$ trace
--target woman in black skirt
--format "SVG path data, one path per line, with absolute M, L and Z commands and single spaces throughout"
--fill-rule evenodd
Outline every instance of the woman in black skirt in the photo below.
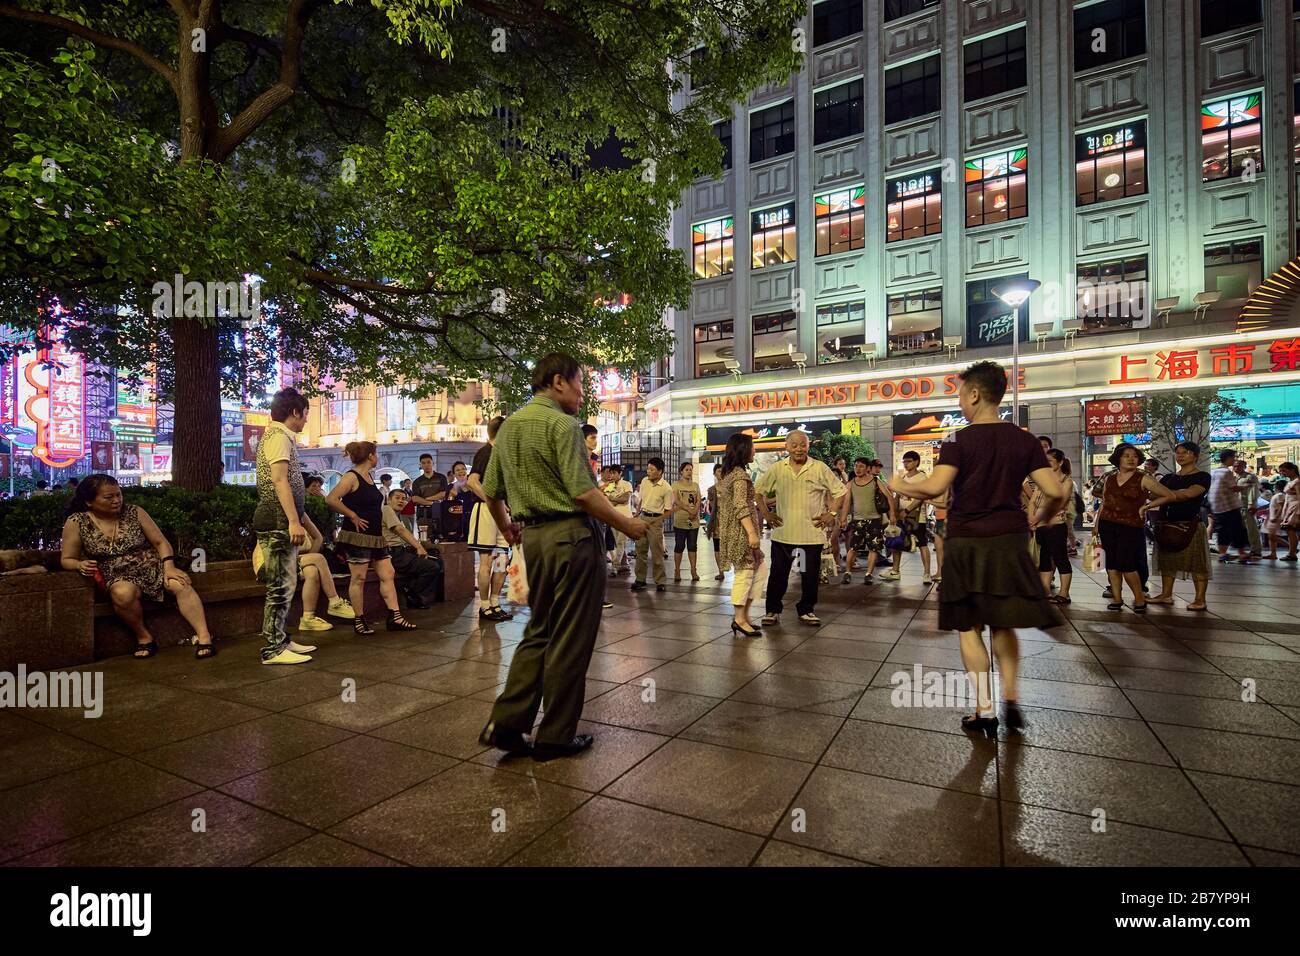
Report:
M 364 589 L 368 571 L 373 567 L 378 577 L 381 595 L 388 610 L 387 629 L 391 631 L 413 630 L 419 627 L 404 618 L 399 606 L 395 584 L 395 572 L 382 530 L 383 495 L 376 486 L 371 472 L 377 465 L 377 445 L 368 441 L 355 441 L 346 445 L 344 451 L 355 467 L 345 473 L 327 497 L 326 504 L 344 517 L 343 527 L 336 536 L 336 550 L 347 560 L 351 574 L 349 596 L 355 612 L 354 629 L 358 634 L 375 634 L 364 615 Z
M 976 694 L 977 713 L 961 719 L 964 730 L 995 739 L 999 720 L 991 697 L 992 677 L 989 655 L 983 641 L 983 627 L 990 627 L 992 651 L 998 662 L 1008 729 L 1019 730 L 1024 722 L 1017 705 L 1018 643 L 1014 628 L 1046 628 L 1062 623 L 1047 600 L 1028 547 L 1029 523 L 1020 497 L 1025 477 L 1031 477 L 1044 495 L 1034 523 L 1045 526 L 1067 501 L 1038 439 L 1011 423 L 1001 421 L 998 410 L 1008 382 L 1002 366 L 985 360 L 972 366 L 960 375 L 959 405 L 970 425 L 945 437 L 933 475 L 919 483 L 890 482 L 893 491 L 914 498 L 935 499 L 950 488 L 943 572 L 939 592 L 941 629 L 958 629 L 963 662 Z

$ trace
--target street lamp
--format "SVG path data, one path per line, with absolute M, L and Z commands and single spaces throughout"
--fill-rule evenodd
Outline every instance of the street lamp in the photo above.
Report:
M 1019 426 L 1019 387 L 1020 371 L 1019 352 L 1019 308 L 1026 303 L 1032 294 L 1042 283 L 1038 280 L 1025 278 L 1007 281 L 999 284 L 992 289 L 992 293 L 1005 304 L 1013 308 L 1013 326 L 1012 330 L 1013 348 L 1012 365 L 1013 423 Z

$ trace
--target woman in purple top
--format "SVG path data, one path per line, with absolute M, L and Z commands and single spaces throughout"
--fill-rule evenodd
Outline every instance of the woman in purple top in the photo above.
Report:
M 960 375 L 959 405 L 970 425 L 946 437 L 932 475 L 918 484 L 891 480 L 891 490 L 913 498 L 934 499 L 951 489 L 940 590 L 940 629 L 958 629 L 963 662 L 976 694 L 978 713 L 962 718 L 963 729 L 995 739 L 999 720 L 991 697 L 992 678 L 989 655 L 983 641 L 983 627 L 990 627 L 992 652 L 997 659 L 1009 730 L 1019 730 L 1024 724 L 1017 705 L 1018 644 L 1014 628 L 1051 627 L 1061 620 L 1047 600 L 1028 548 L 1029 522 L 1021 503 L 1024 478 L 1031 477 L 1044 495 L 1034 524 L 1046 525 L 1067 501 L 1037 438 L 1000 418 L 998 410 L 1008 382 L 1002 366 L 985 360 L 973 365 Z

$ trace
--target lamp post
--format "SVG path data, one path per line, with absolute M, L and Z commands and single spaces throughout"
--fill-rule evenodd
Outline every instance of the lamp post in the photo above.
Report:
M 1042 283 L 1037 279 L 1015 279 L 1000 284 L 992 289 L 992 293 L 1007 305 L 1013 307 L 1012 350 L 1012 367 L 1013 423 L 1019 426 L 1019 383 L 1020 375 L 1019 346 L 1019 308 L 1026 303 L 1032 294 Z

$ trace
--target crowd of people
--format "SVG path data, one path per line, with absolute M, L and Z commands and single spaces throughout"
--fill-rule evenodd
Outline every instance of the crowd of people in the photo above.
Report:
M 961 721 L 968 733 L 994 737 L 1000 724 L 1019 729 L 1017 629 L 1058 627 L 1071 597 L 1075 532 L 1088 497 L 1098 502 L 1087 558 L 1104 560 L 1111 609 L 1145 613 L 1149 604 L 1172 604 L 1175 579 L 1194 581 L 1193 611 L 1205 609 L 1214 535 L 1221 561 L 1295 561 L 1300 518 L 1300 471 L 1288 461 L 1276 477 L 1255 475 L 1229 450 L 1211 474 L 1200 468 L 1202 449 L 1186 440 L 1173 449 L 1177 469 L 1162 475 L 1138 447 L 1121 443 L 1109 458 L 1112 469 L 1080 488 L 1065 453 L 998 415 L 1008 380 L 1001 365 L 980 361 L 960 374 L 958 400 L 968 425 L 946 437 L 928 474 L 915 450 L 902 456 L 902 469 L 886 479 L 879 458 L 826 463 L 812 456 L 808 434 L 796 430 L 787 437 L 784 458 L 757 474 L 752 434 L 731 435 L 704 494 L 688 461 L 671 481 L 665 461 L 652 457 L 635 489 L 619 464 L 599 461 L 596 430 L 574 417 L 584 400 L 584 370 L 569 356 L 553 353 L 534 365 L 531 401 L 511 416 L 490 421 L 487 441 L 468 466 L 458 461 L 446 477 L 423 455 L 420 475 L 398 483 L 379 469 L 376 444 L 357 440 L 343 449 L 352 466 L 326 494 L 322 478 L 302 472 L 295 437 L 307 423 L 308 399 L 291 388 L 276 393 L 257 456 L 254 568 L 266 587 L 261 656 L 264 665 L 306 664 L 315 646 L 290 640 L 285 621 L 300 584 L 303 592 L 299 633 L 329 630 L 328 616 L 350 621 L 360 636 L 377 633 L 365 614 L 365 581 L 375 571 L 389 632 L 415 629 L 402 608 L 427 606 L 440 586 L 441 570 L 420 533 L 464 541 L 477 556 L 478 618 L 489 623 L 513 618 L 500 601 L 508 567 L 526 575 L 530 611 L 505 684 L 479 739 L 486 745 L 545 761 L 582 752 L 593 739 L 577 732 L 586 677 L 610 580 L 632 574 L 632 591 L 667 588 L 667 527 L 673 532 L 673 581 L 700 581 L 698 542 L 702 529 L 716 556 L 716 582 L 731 572 L 732 633 L 753 640 L 781 624 L 792 576 L 798 575 L 797 622 L 816 627 L 819 590 L 827 583 L 849 584 L 861 558 L 864 586 L 899 580 L 907 553 L 917 553 L 923 583 L 937 588 L 940 629 L 958 631 L 962 660 L 977 692 L 977 707 Z M 137 639 L 136 657 L 151 657 L 158 647 L 144 623 L 143 601 L 172 601 L 193 628 L 197 657 L 216 654 L 201 601 L 161 532 L 141 507 L 123 504 L 120 486 L 108 475 L 92 475 L 76 484 L 63 533 L 62 566 L 97 580 Z M 319 495 L 341 524 L 319 530 L 306 512 L 306 496 Z M 1000 670 L 1002 713 L 992 698 L 991 653 Z M 334 587 L 341 564 L 349 581 L 346 599 Z M 1152 572 L 1162 584 L 1158 594 L 1147 597 Z M 534 730 L 544 691 L 546 710 Z

